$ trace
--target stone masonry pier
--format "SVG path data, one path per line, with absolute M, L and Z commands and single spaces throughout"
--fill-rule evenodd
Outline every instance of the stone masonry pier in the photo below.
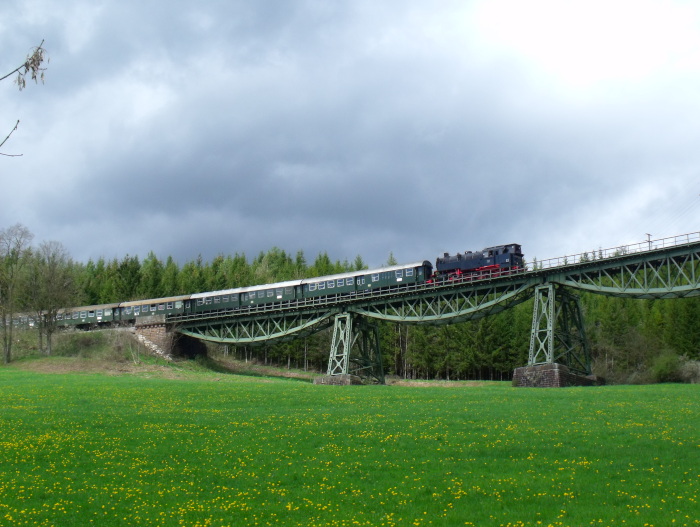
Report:
M 592 386 L 602 384 L 601 380 L 594 375 L 584 376 L 570 371 L 568 367 L 564 365 L 556 363 L 550 364 L 542 364 L 517 368 L 514 370 L 513 381 L 513 386 L 518 387 L 559 387 L 582 386 Z
M 163 316 L 156 316 L 138 321 L 135 327 L 135 332 L 138 338 L 153 352 L 171 361 L 174 357 L 193 358 L 199 355 L 207 355 L 207 350 L 206 345 L 201 341 L 191 337 L 177 333 L 173 325 L 166 323 Z

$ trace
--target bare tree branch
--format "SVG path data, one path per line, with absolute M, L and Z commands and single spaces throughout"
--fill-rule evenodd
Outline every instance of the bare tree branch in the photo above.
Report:
M 26 87 L 26 75 L 30 73 L 31 79 L 38 83 L 38 79 L 44 84 L 44 72 L 47 68 L 42 66 L 46 60 L 46 64 L 50 61 L 46 56 L 46 51 L 43 47 L 44 40 L 42 40 L 39 46 L 35 47 L 27 57 L 26 61 L 22 65 L 0 78 L 1 81 L 17 73 L 17 77 L 15 81 L 18 86 L 20 91 Z M 8 141 L 11 136 L 17 129 L 20 121 L 18 120 L 14 127 L 2 142 L 0 142 L 0 148 Z M 11 157 L 18 157 L 23 154 L 7 154 L 0 152 L 0 155 Z
M 20 121 L 18 120 L 14 127 L 10 132 L 6 138 L 1 142 L 0 143 L 0 149 L 10 137 L 17 129 Z M 0 152 L 0 156 L 1 155 L 9 157 L 16 157 L 24 155 L 22 154 L 7 154 Z

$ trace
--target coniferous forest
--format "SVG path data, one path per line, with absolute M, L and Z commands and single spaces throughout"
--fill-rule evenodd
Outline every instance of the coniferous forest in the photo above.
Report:
M 164 262 L 151 252 L 143 261 L 135 256 L 74 263 L 60 245 L 53 242 L 33 247 L 28 230 L 18 244 L 16 233 L 17 226 L 0 231 L 0 302 L 5 342 L 9 328 L 6 322 L 12 313 L 36 310 L 38 305 L 48 305 L 47 295 L 54 294 L 52 302 L 71 306 L 92 305 L 209 291 L 339 273 L 368 268 L 360 255 L 352 261 L 334 261 L 324 252 L 310 262 L 301 250 L 293 256 L 276 247 L 249 259 L 244 254 L 220 255 L 208 262 L 200 258 L 180 265 L 170 256 Z M 613 383 L 700 382 L 700 299 L 642 300 L 623 299 L 583 293 L 580 297 L 593 359 L 593 372 Z M 528 301 L 500 314 L 475 321 L 445 326 L 412 326 L 380 323 L 380 337 L 385 373 L 403 378 L 459 380 L 471 379 L 492 380 L 509 380 L 514 368 L 527 364 L 531 326 L 533 302 Z M 280 344 L 215 350 L 269 365 L 323 372 L 327 367 L 331 336 L 330 329 L 310 337 Z M 59 294 L 45 282 L 64 283 L 64 290 Z M 396 263 L 390 254 L 387 264 Z

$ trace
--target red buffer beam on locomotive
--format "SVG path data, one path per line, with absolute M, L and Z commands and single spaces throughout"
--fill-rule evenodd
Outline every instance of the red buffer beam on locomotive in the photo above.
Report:
M 441 280 L 470 279 L 504 275 L 523 268 L 524 264 L 522 250 L 520 244 L 508 244 L 499 246 L 489 247 L 477 252 L 468 251 L 451 255 L 445 252 L 443 257 L 438 257 L 436 261 L 434 279 Z

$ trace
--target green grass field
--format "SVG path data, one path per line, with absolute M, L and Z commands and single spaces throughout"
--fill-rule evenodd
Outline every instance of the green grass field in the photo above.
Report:
M 132 375 L 43 374 L 0 367 L 0 525 L 177 525 L 402 526 L 406 525 L 585 526 L 700 525 L 700 385 L 665 385 L 556 389 L 516 389 L 503 382 L 479 386 L 434 387 L 374 386 L 345 387 L 319 386 L 303 382 L 205 374 L 176 380 Z

